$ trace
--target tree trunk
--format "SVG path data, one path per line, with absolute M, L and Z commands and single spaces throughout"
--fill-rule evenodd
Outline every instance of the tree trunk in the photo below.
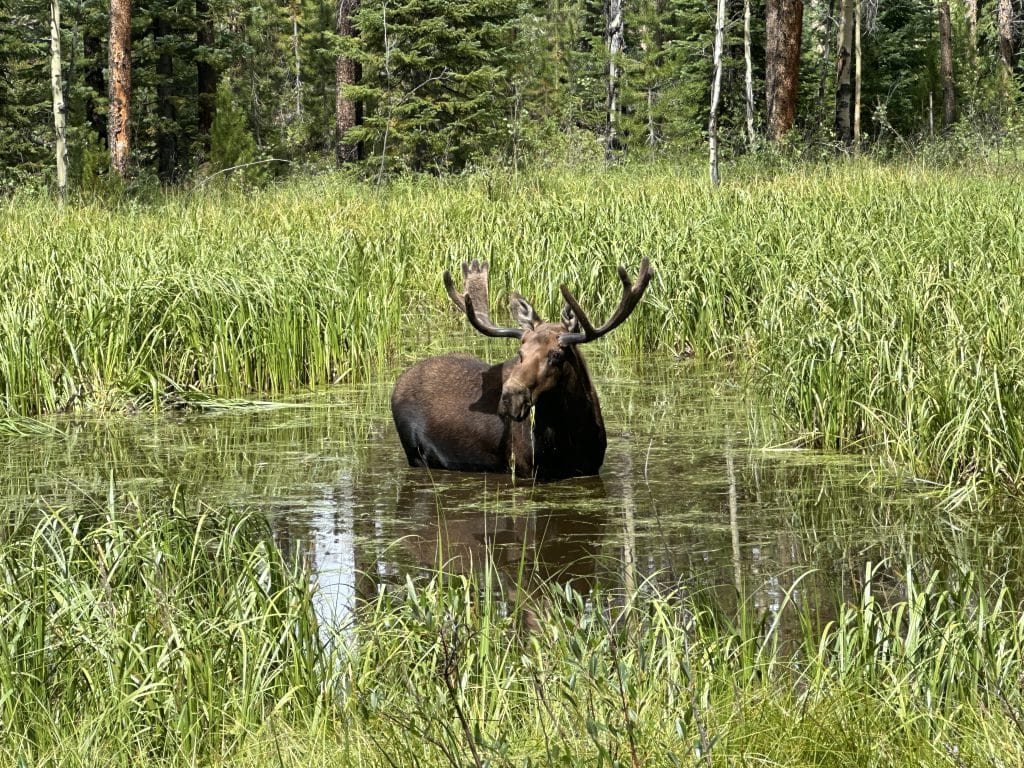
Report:
M 66 111 L 63 94 L 61 61 L 60 18 L 60 9 L 59 0 L 50 0 L 51 21 L 50 28 L 50 58 L 52 101 L 55 133 L 57 184 L 61 199 L 66 195 L 67 177 Z
M 653 28 L 648 36 L 645 31 L 641 35 L 641 47 L 650 62 L 659 62 L 665 43 L 662 22 L 662 18 L 664 11 L 664 0 L 654 0 L 653 9 L 654 13 Z M 647 145 L 653 148 L 660 143 L 660 127 L 655 112 L 655 108 L 659 94 L 659 74 L 657 64 L 654 64 L 650 73 L 646 89 L 647 129 Z M 649 38 L 650 51 L 644 40 Z
M 825 96 L 831 57 L 831 38 L 835 34 L 833 21 L 835 8 L 835 0 L 829 0 L 821 31 L 819 80 L 815 100 L 815 108 L 814 112 L 817 124 L 824 126 L 826 115 Z
M 939 0 L 939 35 L 940 57 L 940 74 L 943 90 L 943 127 L 947 130 L 955 120 L 955 94 L 953 74 L 952 31 L 949 4 L 948 0 Z
M 1014 65 L 1014 44 L 1013 11 L 1012 0 L 998 0 L 998 18 L 997 22 L 999 43 L 999 54 L 1004 73 L 1008 77 L 1012 76 Z
M 977 29 L 978 17 L 978 0 L 965 0 L 965 16 L 968 38 L 968 58 L 971 69 L 971 73 L 976 82 L 978 67 L 977 55 L 978 43 L 978 33 Z
M 361 145 L 357 143 L 345 143 L 345 137 L 349 130 L 361 123 L 362 117 L 362 104 L 345 95 L 344 88 L 358 84 L 361 75 L 359 62 L 340 54 L 336 60 L 335 140 L 336 163 L 340 166 L 346 163 L 358 161 L 362 156 Z M 352 18 L 359 8 L 359 0 L 338 0 L 337 6 L 336 29 L 338 36 L 344 39 L 352 38 L 355 33 Z
M 156 88 L 158 114 L 160 118 L 156 138 L 158 154 L 158 176 L 163 183 L 173 182 L 177 167 L 177 122 L 176 110 L 173 99 L 173 61 L 172 52 L 169 47 L 171 31 L 165 14 L 158 8 L 154 11 L 153 26 L 154 42 L 158 51 L 156 66 L 157 81 Z
M 302 116 L 302 83 L 301 74 L 300 41 L 298 22 L 298 0 L 292 0 L 291 7 L 292 37 L 294 64 L 295 111 L 294 121 L 300 121 Z
M 835 126 L 836 141 L 845 147 L 849 147 L 853 141 L 852 126 L 853 66 L 852 68 L 854 13 L 854 0 L 840 0 L 840 19 L 837 42 L 838 51 Z
M 130 158 L 131 142 L 131 0 L 110 0 L 109 70 L 108 141 L 112 169 L 122 178 L 126 177 Z
M 195 0 L 197 30 L 196 35 L 197 45 L 200 49 L 196 56 L 197 79 L 197 123 L 198 133 L 205 149 L 209 152 L 210 144 L 210 134 L 216 111 L 216 99 L 219 82 L 219 75 L 211 60 L 211 53 L 215 40 L 213 19 L 209 7 L 208 0 Z
M 862 5 L 861 0 L 855 0 L 854 27 L 854 66 L 853 119 L 852 138 L 855 152 L 859 148 L 861 140 L 861 95 L 862 73 L 862 52 L 861 43 L 862 21 Z
M 709 135 L 709 154 L 710 176 L 712 185 L 716 187 L 720 184 L 718 165 L 718 119 L 722 74 L 722 62 L 724 43 L 724 31 L 726 18 L 726 0 L 718 0 L 716 17 L 713 62 L 713 78 L 711 94 L 711 104 L 708 131 Z
M 608 54 L 608 73 L 606 95 L 606 108 L 605 159 L 611 161 L 618 146 L 618 125 L 620 65 L 619 60 L 624 47 L 624 30 L 622 0 L 606 0 L 606 47 Z
M 803 5 L 802 0 L 768 0 L 766 22 L 766 81 L 767 131 L 769 140 L 778 141 L 791 129 L 795 121 L 802 33 Z
M 755 125 L 754 127 L 755 108 L 753 86 L 751 40 L 751 5 L 750 0 L 744 0 L 744 45 L 745 81 L 746 124 L 748 147 L 753 148 L 756 142 Z M 714 66 L 720 66 L 720 60 Z
M 659 140 L 655 115 L 656 92 L 653 84 L 649 84 L 646 90 L 647 128 L 647 145 L 652 148 L 657 146 Z

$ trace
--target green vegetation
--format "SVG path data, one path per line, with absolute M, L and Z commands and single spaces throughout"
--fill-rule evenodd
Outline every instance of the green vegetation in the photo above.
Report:
M 552 585 L 532 591 L 499 582 L 496 570 L 455 578 L 436 572 L 381 591 L 356 607 L 344 626 L 319 623 L 308 573 L 284 562 L 259 517 L 228 515 L 180 500 L 164 509 L 144 509 L 111 501 L 103 508 L 75 516 L 58 509 L 8 523 L 0 540 L 0 722 L 0 763 L 14 765 L 397 765 L 416 755 L 420 765 L 727 765 L 764 762 L 791 765 L 1014 765 L 1024 757 L 1022 669 L 1024 622 L 1009 589 L 982 590 L 967 574 L 945 581 L 907 567 L 900 580 L 901 598 L 884 597 L 891 575 L 869 567 L 855 602 L 839 605 L 831 621 L 794 600 L 800 579 L 773 614 L 761 614 L 748 602 L 726 615 L 708 594 L 684 584 L 665 593 L 645 584 L 628 594 L 596 590 L 587 595 Z
M 1024 320 L 1024 235 L 1018 214 L 1024 205 L 1017 158 L 1006 156 L 971 172 L 870 164 L 753 172 L 718 194 L 708 190 L 701 176 L 648 165 L 604 172 L 469 175 L 455 180 L 409 179 L 377 189 L 330 176 L 248 194 L 222 189 L 108 206 L 86 201 L 66 208 L 34 196 L 15 197 L 0 208 L 0 408 L 9 419 L 80 407 L 157 407 L 194 392 L 212 396 L 273 395 L 342 380 L 383 378 L 414 357 L 467 344 L 495 360 L 506 350 L 475 336 L 449 307 L 441 283 L 441 271 L 473 257 L 492 261 L 494 312 L 514 286 L 551 317 L 559 310 L 558 283 L 566 280 L 597 317 L 618 300 L 617 263 L 633 270 L 645 254 L 658 271 L 654 286 L 630 322 L 599 345 L 608 354 L 628 352 L 670 356 L 692 343 L 700 357 L 731 358 L 750 372 L 765 399 L 804 444 L 879 451 L 912 472 L 953 486 L 980 481 L 1012 490 L 1024 480 Z M 446 338 L 461 328 L 463 343 Z

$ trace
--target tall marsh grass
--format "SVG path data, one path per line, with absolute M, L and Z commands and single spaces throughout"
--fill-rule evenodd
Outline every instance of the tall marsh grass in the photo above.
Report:
M 447 305 L 440 273 L 472 257 L 491 261 L 494 312 L 512 287 L 531 297 L 549 318 L 559 310 L 558 285 L 564 281 L 597 317 L 609 312 L 617 300 L 616 264 L 633 269 L 648 255 L 659 274 L 632 320 L 600 343 L 610 354 L 679 355 L 689 342 L 700 356 L 742 361 L 768 402 L 806 444 L 880 451 L 916 474 L 954 485 L 977 480 L 1017 490 L 1024 479 L 1024 226 L 1024 192 L 1017 167 L 941 170 L 860 163 L 746 175 L 714 193 L 700 176 L 668 167 L 635 166 L 604 173 L 547 171 L 516 177 L 484 173 L 457 179 L 400 181 L 381 190 L 326 176 L 248 194 L 218 191 L 106 207 L 92 201 L 60 208 L 50 200 L 21 195 L 0 204 L 0 407 L 10 417 L 92 406 L 159 405 L 171 394 L 196 390 L 225 398 L 257 392 L 271 396 L 341 380 L 380 378 L 412 359 L 443 349 L 439 340 L 466 326 Z M 494 360 L 508 352 L 492 340 L 486 346 Z M 467 329 L 465 347 L 483 348 Z
M 944 582 L 908 567 L 900 584 L 885 583 L 880 569 L 868 567 L 857 599 L 837 606 L 830 620 L 801 605 L 794 588 L 770 615 L 743 601 L 735 613 L 685 584 L 663 591 L 643 582 L 633 593 L 501 584 L 496 569 L 455 577 L 439 571 L 379 590 L 354 607 L 345 626 L 329 625 L 316 615 L 309 573 L 282 560 L 259 519 L 179 502 L 163 510 L 111 504 L 92 515 L 67 516 L 58 509 L 5 527 L 0 549 L 0 761 L 4 765 L 215 765 L 456 766 L 509 765 L 706 766 L 746 764 L 823 765 L 1018 765 L 1024 758 L 1024 620 L 1010 589 L 980 590 L 969 574 Z

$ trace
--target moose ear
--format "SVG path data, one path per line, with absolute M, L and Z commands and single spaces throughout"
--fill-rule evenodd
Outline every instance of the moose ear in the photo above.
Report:
M 510 297 L 510 305 L 511 315 L 514 322 L 519 324 L 525 330 L 531 330 L 537 325 L 543 322 L 532 306 L 526 299 L 516 292 L 513 292 Z
M 580 326 L 578 319 L 568 303 L 563 305 L 561 316 L 561 322 L 566 331 L 570 333 L 574 333 L 578 331 Z

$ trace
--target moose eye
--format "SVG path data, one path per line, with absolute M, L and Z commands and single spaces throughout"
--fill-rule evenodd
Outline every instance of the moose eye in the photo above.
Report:
M 564 351 L 561 349 L 556 349 L 548 352 L 548 365 L 561 365 L 564 361 Z

